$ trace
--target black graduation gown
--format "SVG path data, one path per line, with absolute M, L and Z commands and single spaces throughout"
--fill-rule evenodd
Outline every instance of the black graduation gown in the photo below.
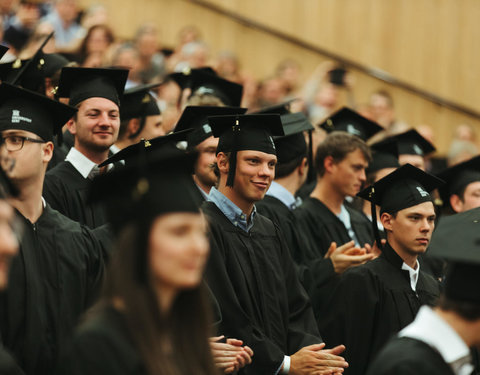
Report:
M 111 307 L 106 307 L 97 313 L 79 327 L 70 345 L 62 356 L 57 371 L 57 375 L 140 375 L 147 374 L 141 358 L 134 345 L 123 317 L 121 313 Z
M 310 266 L 312 273 L 316 278 L 314 286 L 308 290 L 311 298 L 317 322 L 323 318 L 325 308 L 329 310 L 329 306 L 325 304 L 338 281 L 338 277 L 334 270 L 333 265 L 330 259 L 323 259 L 330 246 L 331 242 L 336 242 L 338 247 L 352 240 L 351 239 L 342 221 L 334 214 L 319 200 L 315 198 L 309 197 L 302 202 L 304 203 L 292 212 L 294 216 L 307 244 L 306 249 L 309 251 L 303 252 L 304 256 L 303 263 Z M 350 215 L 351 224 L 359 242 L 363 246 L 364 243 L 373 244 L 374 240 L 373 232 L 370 221 L 361 213 L 346 205 L 345 207 Z
M 309 248 L 308 236 L 304 234 L 301 228 L 291 210 L 282 202 L 277 198 L 267 195 L 263 200 L 256 203 L 257 212 L 265 216 L 274 222 L 281 230 L 287 242 L 293 260 L 294 260 L 300 280 L 310 297 L 315 311 L 315 301 L 319 292 L 326 282 L 335 275 L 332 263 L 330 259 L 324 259 L 323 256 L 319 256 L 317 250 Z
M 411 288 L 409 275 L 408 271 L 401 270 L 403 261 L 387 242 L 382 253 L 378 258 L 363 265 L 349 269 L 340 278 L 327 304 L 330 308 L 324 310 L 325 314 L 319 323 L 322 334 L 329 345 L 346 344 L 346 350 L 344 356 L 349 363 L 349 367 L 344 374 L 364 374 L 369 364 L 389 338 L 413 321 L 421 305 L 434 305 L 439 295 L 439 286 L 437 281 L 420 270 L 415 293 Z
M 5 349 L 0 348 L 0 374 L 5 375 L 24 375 L 24 373 L 21 369 L 15 362 L 11 355 L 4 350 Z
M 89 229 L 65 217 L 47 205 L 37 222 L 33 225 L 19 213 L 25 227 L 21 238 L 19 255 L 14 258 L 11 264 L 8 289 L 0 295 L 0 327 L 3 343 L 26 373 L 34 375 L 50 374 L 56 362 L 59 348 L 69 336 L 79 317 L 95 300 L 104 275 L 104 263 L 107 257 L 105 249 Z
M 449 365 L 443 359 L 439 352 L 427 344 L 421 341 L 411 338 L 405 337 L 397 338 L 393 339 L 384 347 L 368 369 L 367 375 L 454 375 L 454 373 Z
M 303 202 L 293 213 L 299 224 L 307 235 L 313 246 L 317 248 L 323 257 L 326 253 L 330 245 L 333 240 L 339 246 L 351 241 L 349 234 L 342 221 L 333 213 L 319 199 L 308 197 Z M 373 231 L 370 221 L 361 213 L 345 204 L 345 206 L 350 216 L 352 228 L 361 246 L 367 243 L 372 245 L 374 241 Z
M 69 218 L 82 224 L 86 225 L 90 228 L 95 228 L 107 223 L 106 213 L 103 205 L 97 203 L 93 205 L 87 203 L 88 194 L 92 181 L 82 176 L 70 162 L 64 161 L 46 173 L 43 191 L 43 195 L 45 199 L 53 208 Z
M 314 318 L 308 298 L 298 279 L 286 244 L 278 228 L 268 219 L 257 213 L 253 228 L 248 233 L 234 226 L 223 214 L 213 202 L 205 202 L 202 207 L 210 223 L 211 252 L 206 272 L 206 279 L 220 306 L 222 317 L 218 332 L 228 337 L 233 337 L 243 340 L 245 344 L 251 347 L 255 353 L 252 364 L 241 370 L 245 374 L 275 374 L 283 361 L 285 355 L 292 355 L 304 346 L 322 342 Z

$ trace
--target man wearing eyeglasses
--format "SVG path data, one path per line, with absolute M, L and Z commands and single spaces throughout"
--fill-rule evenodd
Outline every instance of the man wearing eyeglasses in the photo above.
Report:
M 51 208 L 42 197 L 42 188 L 47 166 L 53 154 L 53 136 L 61 130 L 63 124 L 75 113 L 76 109 L 23 89 L 4 83 L 0 84 L 0 143 L 1 165 L 19 194 L 9 199 L 9 203 L 14 207 L 23 228 L 18 257 L 14 258 L 11 265 L 8 289 L 0 295 L 0 336 L 4 347 L 9 351 L 26 374 L 51 374 L 55 367 L 59 350 L 64 344 L 77 322 L 78 318 L 94 301 L 103 276 L 105 249 L 97 238 L 101 228 L 93 231 L 69 219 Z

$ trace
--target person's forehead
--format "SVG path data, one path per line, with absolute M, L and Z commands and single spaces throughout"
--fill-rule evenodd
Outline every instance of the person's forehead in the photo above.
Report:
M 276 155 L 254 150 L 242 150 L 237 152 L 239 157 L 257 157 L 266 160 L 277 160 L 277 159 Z
M 216 148 L 218 146 L 219 138 L 216 138 L 212 136 L 209 137 L 201 142 L 201 143 L 197 145 L 198 149 L 204 149 L 210 147 L 214 147 Z
M 400 212 L 404 213 L 405 215 L 417 213 L 419 214 L 431 216 L 429 215 L 435 215 L 435 211 L 434 207 L 433 202 L 429 201 L 427 201 L 404 209 L 399 211 Z
M 86 110 L 95 109 L 111 111 L 114 110 L 118 111 L 119 109 L 118 105 L 111 101 L 111 100 L 101 97 L 90 97 L 90 98 L 83 100 L 80 105 L 79 110 Z
M 475 181 L 470 183 L 466 186 L 465 191 L 473 192 L 474 191 L 480 190 L 480 181 Z
M 35 138 L 37 135 L 34 133 L 29 131 L 18 129 L 8 129 L 1 131 L 1 133 L 2 136 L 13 135 L 18 135 L 22 136 Z

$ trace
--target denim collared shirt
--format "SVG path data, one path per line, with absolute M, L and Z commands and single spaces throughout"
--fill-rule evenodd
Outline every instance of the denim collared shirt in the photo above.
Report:
M 242 212 L 242 210 L 238 207 L 223 194 L 214 187 L 212 187 L 208 196 L 208 200 L 214 203 L 230 221 L 233 225 L 239 228 L 248 233 L 253 226 L 254 222 L 254 218 L 256 214 L 256 209 L 254 205 L 249 224 L 247 222 L 248 216 Z
M 288 190 L 277 182 L 273 181 L 269 189 L 266 194 L 273 197 L 278 199 L 284 204 L 291 210 L 292 210 L 301 205 L 302 200 L 299 198 L 295 198 L 295 196 L 291 194 Z

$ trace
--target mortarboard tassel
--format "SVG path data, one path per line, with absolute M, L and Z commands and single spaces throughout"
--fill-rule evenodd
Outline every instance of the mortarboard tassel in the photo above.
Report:
M 378 248 L 383 251 L 383 247 L 380 236 L 377 223 L 377 217 L 375 199 L 372 199 L 371 204 L 371 208 L 372 224 L 374 235 L 377 245 Z M 375 193 L 375 189 L 372 185 L 370 194 L 369 195 L 370 198 L 374 197 Z
M 233 189 L 236 168 L 237 156 L 237 152 L 238 134 L 237 134 L 240 130 L 239 122 L 238 117 L 235 121 L 235 125 L 232 126 L 232 130 L 233 134 L 231 151 L 230 155 L 229 164 L 229 171 L 227 179 L 226 186 L 232 187 Z
M 308 162 L 308 166 L 307 183 L 310 183 L 314 181 L 316 177 L 316 171 L 314 167 L 313 156 L 313 145 L 312 140 L 313 136 L 312 134 L 313 130 L 309 130 L 308 133 L 309 142 L 308 143 L 308 153 L 307 158 Z

